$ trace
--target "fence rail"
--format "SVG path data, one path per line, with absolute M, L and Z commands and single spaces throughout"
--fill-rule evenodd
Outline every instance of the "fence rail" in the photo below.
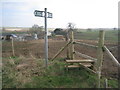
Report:
M 76 44 L 85 46 L 92 47 L 96 49 L 99 47 L 94 45 L 93 45 L 80 42 L 73 42 Z
M 111 50 L 117 48 L 118 48 L 118 46 L 114 46 L 109 48 Z
M 95 61 L 97 61 L 97 59 L 92 57 L 85 54 L 83 54 L 79 52 L 76 51 L 74 52 L 84 58 L 91 59 Z
M 116 65 L 120 67 L 120 63 L 118 61 L 109 50 L 105 45 L 104 47 L 103 47 L 106 52 L 109 56 L 115 63 Z

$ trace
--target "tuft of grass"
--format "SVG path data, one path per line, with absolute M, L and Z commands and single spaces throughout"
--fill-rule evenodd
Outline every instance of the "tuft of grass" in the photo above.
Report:
M 118 89 L 118 80 L 110 79 L 112 80 L 108 80 L 108 83 L 109 87 L 116 88 L 117 87 Z
M 10 88 L 15 88 L 16 86 L 15 74 L 13 66 L 9 65 L 11 66 L 3 67 L 2 74 L 2 87 L 7 88 L 12 87 Z

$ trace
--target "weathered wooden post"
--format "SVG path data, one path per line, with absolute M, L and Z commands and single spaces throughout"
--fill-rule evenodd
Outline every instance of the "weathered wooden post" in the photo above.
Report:
M 98 88 L 100 88 L 100 84 L 101 72 L 103 59 L 103 53 L 104 41 L 104 37 L 105 33 L 102 29 L 99 33 L 99 40 L 98 44 L 97 57 L 97 62 L 94 64 L 96 64 L 95 67 L 98 74 Z
M 71 55 L 70 59 L 74 59 L 74 52 L 75 54 L 74 49 L 74 37 L 73 33 L 74 27 L 75 25 L 72 23 L 68 23 L 68 26 L 70 34 L 70 39 L 71 43 L 70 48 L 70 55 Z
M 108 81 L 106 77 L 105 82 L 105 88 L 108 88 Z
M 14 40 L 12 36 L 11 40 L 12 38 L 11 43 L 12 41 L 12 51 L 14 57 L 15 55 L 14 44 Z
M 70 58 L 69 46 L 67 48 L 67 54 L 66 52 L 67 55 L 67 59 L 71 59 Z M 66 41 L 68 44 L 69 40 L 69 32 L 67 32 L 66 37 Z
M 71 43 L 72 41 L 71 46 L 71 50 L 72 48 L 71 53 L 71 58 L 73 61 L 74 57 L 74 51 L 75 53 L 74 46 L 74 34 L 72 29 L 71 32 Z
M 52 13 L 48 12 L 47 13 L 47 8 L 45 8 L 44 11 L 35 10 L 34 13 L 35 16 L 40 17 L 44 17 L 45 29 L 45 38 L 44 36 L 45 40 L 45 65 L 47 68 L 48 64 L 48 36 L 47 23 L 47 18 L 52 18 Z

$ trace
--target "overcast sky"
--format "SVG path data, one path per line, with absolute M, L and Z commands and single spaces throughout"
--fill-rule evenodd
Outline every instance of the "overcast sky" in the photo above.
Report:
M 30 27 L 35 24 L 37 24 L 41 26 L 44 26 L 44 18 L 42 17 L 35 17 L 34 14 L 34 10 L 39 10 L 43 11 L 46 7 L 49 12 L 53 13 L 53 18 L 51 19 L 50 17 L 48 20 L 48 27 L 51 28 L 66 28 L 68 23 L 71 22 L 75 24 L 77 28 L 111 28 L 118 27 L 118 1 L 120 0 L 3 0 L 1 1 L 0 2 L 0 21 L 2 18 L 2 22 L 1 20 L 0 25 L 4 26 L 17 27 Z

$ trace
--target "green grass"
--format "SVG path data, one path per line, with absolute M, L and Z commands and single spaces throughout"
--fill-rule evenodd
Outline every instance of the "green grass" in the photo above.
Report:
M 96 88 L 97 86 L 97 76 L 94 74 L 89 72 L 82 68 L 78 69 L 72 69 L 67 71 L 64 67 L 65 64 L 63 60 L 62 59 L 58 59 L 61 61 L 56 60 L 52 62 L 53 61 L 49 61 L 50 65 L 46 68 L 36 68 L 36 70 L 40 70 L 40 72 L 41 74 L 37 76 L 33 75 L 32 75 L 28 77 L 27 78 L 24 74 L 20 74 L 23 72 L 16 71 L 15 66 L 21 61 L 16 61 L 19 62 L 14 64 L 16 65 L 11 65 L 8 61 L 4 62 L 6 66 L 3 67 L 3 73 L 2 71 L 3 79 L 3 88 Z M 116 88 L 118 87 L 118 83 L 117 80 L 113 79 L 109 80 L 108 79 L 108 83 L 110 87 Z M 104 77 L 101 81 L 101 87 L 104 87 Z M 16 60 L 20 60 L 19 59 L 18 57 L 12 57 L 12 59 Z M 38 62 L 39 66 L 45 63 L 43 62 Z M 20 79 L 26 79 L 27 82 L 24 82 Z M 28 72 L 27 74 L 31 73 L 32 72 Z M 28 82 L 27 79 L 30 79 Z M 27 70 L 26 71 L 27 73 Z
M 16 86 L 16 82 L 15 84 L 16 81 L 15 76 L 15 72 L 16 74 L 15 70 L 11 64 L 7 64 L 9 65 L 7 67 L 3 67 L 2 76 L 2 87 L 9 88 L 10 87 L 15 88 Z
M 98 33 L 100 32 L 96 31 L 92 32 L 94 31 L 88 31 L 86 32 L 74 32 L 74 35 L 75 39 L 80 39 L 87 40 L 85 39 L 90 40 L 96 40 L 98 36 Z
M 118 42 L 118 30 L 114 31 L 116 30 L 112 30 L 110 31 L 106 31 L 105 34 L 105 40 L 111 42 Z
M 98 40 L 99 35 L 99 31 L 87 31 L 85 32 L 74 32 L 74 35 L 75 39 L 79 39 L 88 40 Z M 110 30 L 108 31 L 109 30 L 105 31 L 105 41 L 112 42 L 118 42 L 118 30 Z
M 108 85 L 114 88 L 118 87 L 118 81 L 116 80 L 108 80 Z

